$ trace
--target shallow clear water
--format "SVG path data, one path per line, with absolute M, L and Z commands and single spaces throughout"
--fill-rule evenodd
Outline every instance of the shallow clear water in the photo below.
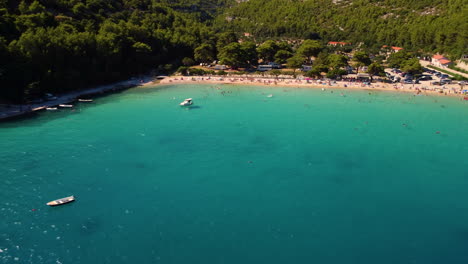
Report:
M 32 119 L 0 124 L 0 263 L 266 263 L 393 264 L 468 263 L 468 103 L 455 98 L 415 96 L 400 93 L 293 88 L 197 85 L 133 89 L 96 100 L 90 104 L 79 104 L 74 111 L 45 112 Z M 73 194 L 78 200 L 74 203 L 52 209 L 45 202 Z M 190 108 L 179 107 L 178 102 L 193 96 L 195 104 Z

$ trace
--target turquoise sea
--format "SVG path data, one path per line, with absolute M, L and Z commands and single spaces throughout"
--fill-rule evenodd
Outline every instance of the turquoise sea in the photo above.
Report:
M 166 264 L 207 263 L 237 264 L 241 263 L 396 264 L 468 264 L 468 102 L 458 98 L 423 96 L 402 93 L 348 90 L 216 85 L 173 85 L 148 88 L 136 88 L 76 105 L 75 109 L 41 113 L 33 118 L 0 124 L 0 263 L 66 264 L 137 263 L 162 263 Z M 60 207 L 47 207 L 47 201 L 75 194 L 77 201 Z M 192 107 L 180 107 L 178 103 L 191 96 L 195 102 Z

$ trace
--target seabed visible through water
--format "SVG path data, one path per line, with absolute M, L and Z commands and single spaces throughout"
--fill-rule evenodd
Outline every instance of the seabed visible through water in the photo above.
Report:
M 74 112 L 63 110 L 43 113 L 32 119 L 0 124 L 0 263 L 243 263 L 328 263 L 385 264 L 403 263 L 420 264 L 438 263 L 468 264 L 468 178 L 466 158 L 468 154 L 468 104 L 458 98 L 416 96 L 402 93 L 312 89 L 285 87 L 253 87 L 222 85 L 174 85 L 151 88 L 139 88 L 97 99 L 91 104 L 77 104 Z M 48 201 L 75 194 L 77 202 L 52 208 L 45 205 Z M 186 97 L 195 99 L 192 108 L 178 106 Z

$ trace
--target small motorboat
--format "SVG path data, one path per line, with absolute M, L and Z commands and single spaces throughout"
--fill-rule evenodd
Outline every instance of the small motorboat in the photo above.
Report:
M 266 97 L 271 98 L 273 97 L 273 94 L 270 94 Z
M 48 202 L 47 205 L 52 206 L 56 206 L 65 204 L 70 203 L 75 201 L 75 200 L 74 196 L 70 196 L 68 197 L 62 198 Z
M 78 99 L 79 102 L 93 102 L 93 100 L 91 99 Z
M 193 102 L 192 98 L 187 98 L 189 99 L 186 99 L 182 102 L 179 104 L 182 106 L 188 106 L 193 104 Z
M 72 105 L 64 104 L 60 104 L 59 107 L 66 108 L 71 108 L 74 106 Z
M 54 111 L 58 109 L 57 107 L 47 107 L 46 110 L 50 111 Z

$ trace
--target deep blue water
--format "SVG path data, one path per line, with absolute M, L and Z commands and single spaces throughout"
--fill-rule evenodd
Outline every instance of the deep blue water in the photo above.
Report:
M 395 264 L 468 263 L 468 103 L 457 98 L 417 96 L 388 92 L 307 89 L 303 88 L 257 87 L 218 85 L 176 85 L 151 88 L 139 88 L 97 99 L 91 104 L 77 104 L 74 111 L 45 112 L 32 119 L 0 124 L 0 263 L 113 263 L 233 263 L 260 263 Z M 74 194 L 77 202 L 65 206 L 49 208 L 45 202 Z M 188 109 L 177 104 L 187 97 L 193 97 L 195 104 Z

